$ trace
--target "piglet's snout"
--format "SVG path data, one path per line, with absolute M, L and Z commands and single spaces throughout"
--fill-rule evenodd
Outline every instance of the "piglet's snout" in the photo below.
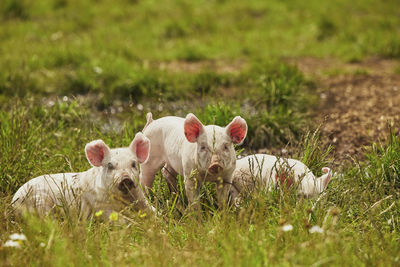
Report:
M 209 166 L 211 167 L 208 168 L 208 172 L 212 174 L 216 174 L 220 173 L 223 169 L 223 168 L 220 164 L 216 163 Z
M 134 181 L 128 176 L 123 176 L 121 181 L 118 185 L 118 189 L 123 193 L 126 194 L 132 189 L 136 187 Z
M 218 156 L 214 155 L 213 157 L 212 155 L 211 163 L 208 169 L 208 172 L 211 174 L 217 174 L 223 171 L 223 168 L 220 162 L 220 160 Z

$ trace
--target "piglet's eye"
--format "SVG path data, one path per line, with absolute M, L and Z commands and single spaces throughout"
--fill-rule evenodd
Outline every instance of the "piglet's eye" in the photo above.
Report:
M 115 168 L 113 164 L 110 162 L 109 161 L 108 165 L 107 165 L 109 170 L 113 170 Z
M 227 146 L 225 143 L 224 148 L 224 150 L 229 150 L 228 144 Z
M 205 151 L 207 147 L 205 145 L 201 145 L 200 149 L 204 151 L 204 149 Z
M 136 161 L 133 161 L 131 165 L 133 169 L 134 167 L 136 169 L 137 166 Z

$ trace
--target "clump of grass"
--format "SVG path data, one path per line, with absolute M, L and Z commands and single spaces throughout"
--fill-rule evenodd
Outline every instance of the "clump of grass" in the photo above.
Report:
M 205 71 L 194 75 L 194 76 L 191 82 L 190 86 L 194 92 L 202 96 L 210 95 L 211 94 L 215 94 L 219 86 L 229 87 L 232 78 L 227 75 L 224 75 L 218 74 L 214 72 L 209 71 Z
M 55 9 L 59 9 L 64 8 L 68 6 L 68 0 L 55 0 L 53 3 L 53 8 Z
M 307 131 L 301 141 L 299 142 L 297 150 L 298 150 L 298 157 L 305 165 L 309 167 L 312 172 L 318 176 L 322 168 L 328 166 L 332 163 L 332 159 L 329 157 L 331 152 L 333 151 L 333 147 L 330 145 L 323 145 L 320 140 L 320 126 L 312 132 L 311 131 Z
M 108 97 L 113 98 L 127 99 L 131 98 L 136 101 L 145 96 L 155 96 L 159 94 L 165 93 L 169 84 L 167 83 L 170 81 L 164 81 L 163 76 L 156 73 L 149 72 L 140 74 L 134 76 L 130 79 L 116 83 L 107 95 Z
M 80 94 L 88 94 L 88 93 L 96 91 L 96 89 L 98 89 L 96 81 L 89 76 L 87 72 L 79 71 L 79 72 L 75 72 L 67 73 L 64 78 L 64 79 L 61 84 L 62 87 L 63 85 L 62 91 L 64 91 L 66 95 L 67 94 L 71 94 L 75 95 Z
M 255 66 L 252 72 L 254 73 L 251 81 L 255 94 L 254 98 L 258 100 L 257 103 L 259 106 L 266 107 L 269 112 L 279 107 L 294 109 L 300 107 L 304 108 L 303 104 L 309 102 L 305 96 L 307 92 L 307 86 L 311 85 L 304 77 L 302 73 L 297 68 L 297 67 L 284 64 L 279 64 L 275 65 L 262 66 Z
M 0 5 L 0 12 L 2 13 L 2 17 L 5 19 L 16 19 L 14 18 L 25 20 L 29 18 L 29 10 L 30 8 L 27 0 L 4 0 Z
M 165 28 L 163 36 L 168 39 L 172 39 L 179 38 L 186 36 L 189 32 L 189 30 L 186 24 L 180 22 L 174 21 L 165 26 Z
M 374 143 L 366 155 L 368 164 L 364 168 L 364 182 L 373 186 L 374 190 L 378 189 L 377 187 L 384 189 L 384 191 L 387 194 L 391 192 L 400 190 L 400 135 L 396 135 L 390 130 L 390 134 L 387 144 L 378 143 Z
M 400 58 L 400 38 L 397 37 L 393 37 L 388 40 L 388 42 L 381 48 L 381 52 L 383 56 L 390 58 Z
M 19 71 L 12 73 L 7 73 L 0 75 L 0 94 L 8 97 L 15 96 L 21 96 L 19 97 L 25 96 L 31 93 L 35 94 L 41 92 L 39 88 L 37 79 L 32 75 L 24 71 Z
M 219 87 L 229 87 L 235 80 L 231 75 L 219 74 L 209 71 L 204 71 L 197 73 L 190 74 L 176 73 L 164 71 L 154 70 L 139 69 L 125 76 L 117 73 L 107 72 L 101 74 L 93 80 L 97 81 L 87 91 L 104 92 L 105 95 L 103 104 L 106 106 L 112 104 L 112 100 L 120 100 L 124 101 L 131 100 L 136 103 L 144 99 L 162 99 L 166 102 L 176 102 L 180 100 L 186 100 L 196 97 L 200 100 L 208 101 L 208 97 L 217 93 Z M 91 79 L 87 78 L 85 81 L 90 82 Z
M 341 209 L 343 224 L 353 224 L 361 230 L 364 230 L 367 224 L 373 225 L 374 231 L 384 238 L 390 233 L 398 232 L 400 230 L 399 225 L 399 207 L 400 203 L 394 197 L 399 193 L 399 170 L 398 165 L 400 158 L 398 151 L 399 147 L 399 134 L 392 133 L 387 144 L 373 144 L 367 148 L 366 156 L 367 160 L 363 162 L 354 161 L 352 165 L 348 166 L 332 180 L 328 189 L 328 201 L 333 202 Z
M 10 192 L 14 192 L 19 185 L 18 178 L 22 176 L 22 180 L 27 178 L 23 177 L 31 173 L 33 166 L 30 164 L 25 165 L 23 161 L 28 162 L 34 161 L 36 152 L 40 143 L 41 143 L 40 137 L 34 134 L 34 130 L 40 130 L 37 125 L 32 125 L 31 121 L 27 119 L 27 109 L 18 109 L 20 110 L 15 110 L 11 113 L 2 112 L 0 116 L 2 121 L 1 125 L 0 136 L 2 151 L 0 158 L 0 162 L 3 173 L 2 171 L 0 182 L 3 193 Z
M 84 63 L 88 61 L 89 61 L 88 55 L 81 51 L 69 50 L 70 49 L 63 47 L 57 48 L 59 49 L 49 51 L 49 54 L 51 54 L 51 58 L 48 58 L 45 64 L 45 67 L 50 69 L 63 67 L 78 68 Z
M 357 69 L 353 71 L 353 75 L 358 76 L 364 76 L 369 74 L 368 70 L 362 68 L 358 68 L 360 69 Z
M 324 41 L 324 40 L 332 37 L 336 34 L 337 30 L 337 27 L 335 23 L 330 19 L 326 16 L 325 16 L 321 18 L 318 24 L 318 29 L 317 40 L 320 41 Z
M 215 104 L 209 104 L 199 110 L 194 114 L 198 114 L 198 118 L 205 124 L 213 124 L 223 126 L 227 125 L 234 117 L 241 114 L 239 105 L 233 105 L 227 104 L 223 102 L 219 102 Z
M 178 60 L 182 60 L 190 62 L 195 62 L 207 59 L 207 57 L 205 53 L 199 48 L 195 46 L 185 46 L 179 50 L 176 56 L 176 57 Z
M 255 108 L 259 113 L 250 119 L 254 127 L 249 130 L 250 137 L 255 137 L 250 141 L 252 146 L 256 148 L 268 146 L 272 144 L 279 144 L 286 143 L 292 138 L 298 138 L 306 116 L 305 111 L 315 100 L 308 92 L 314 87 L 310 82 L 306 80 L 302 74 L 294 67 L 286 65 L 275 65 L 276 68 L 264 67 L 257 66 L 252 72 L 251 81 L 250 83 L 252 88 L 251 93 Z

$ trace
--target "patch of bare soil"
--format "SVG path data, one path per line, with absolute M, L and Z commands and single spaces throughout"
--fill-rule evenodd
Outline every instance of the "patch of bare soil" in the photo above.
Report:
M 321 129 L 322 139 L 334 145 L 335 149 L 334 153 L 336 161 L 343 162 L 351 158 L 362 159 L 363 147 L 387 138 L 389 134 L 389 124 L 397 134 L 400 124 L 400 75 L 394 70 L 400 66 L 400 61 L 373 58 L 359 63 L 342 63 L 335 60 L 310 58 L 302 58 L 295 61 L 300 70 L 317 80 L 317 84 L 320 89 L 320 104 L 315 113 L 318 123 L 323 123 Z
M 193 62 L 187 61 L 180 61 L 158 62 L 153 62 L 148 64 L 153 68 L 156 68 L 162 70 L 167 70 L 173 72 L 180 72 L 195 73 L 207 71 L 213 71 L 220 74 L 238 74 L 246 65 L 244 61 L 238 60 L 234 61 L 212 60 L 204 60 L 198 61 Z

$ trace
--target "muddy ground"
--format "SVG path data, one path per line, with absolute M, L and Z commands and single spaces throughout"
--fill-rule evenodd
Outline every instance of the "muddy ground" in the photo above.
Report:
M 316 123 L 322 123 L 321 132 L 324 142 L 333 144 L 335 148 L 333 153 L 336 165 L 353 159 L 361 160 L 364 149 L 373 142 L 384 142 L 389 135 L 389 124 L 393 131 L 399 132 L 400 110 L 400 61 L 384 59 L 373 58 L 357 63 L 344 63 L 339 61 L 328 59 L 303 58 L 292 61 L 303 72 L 317 82 L 318 91 L 320 95 L 320 105 L 315 111 Z

